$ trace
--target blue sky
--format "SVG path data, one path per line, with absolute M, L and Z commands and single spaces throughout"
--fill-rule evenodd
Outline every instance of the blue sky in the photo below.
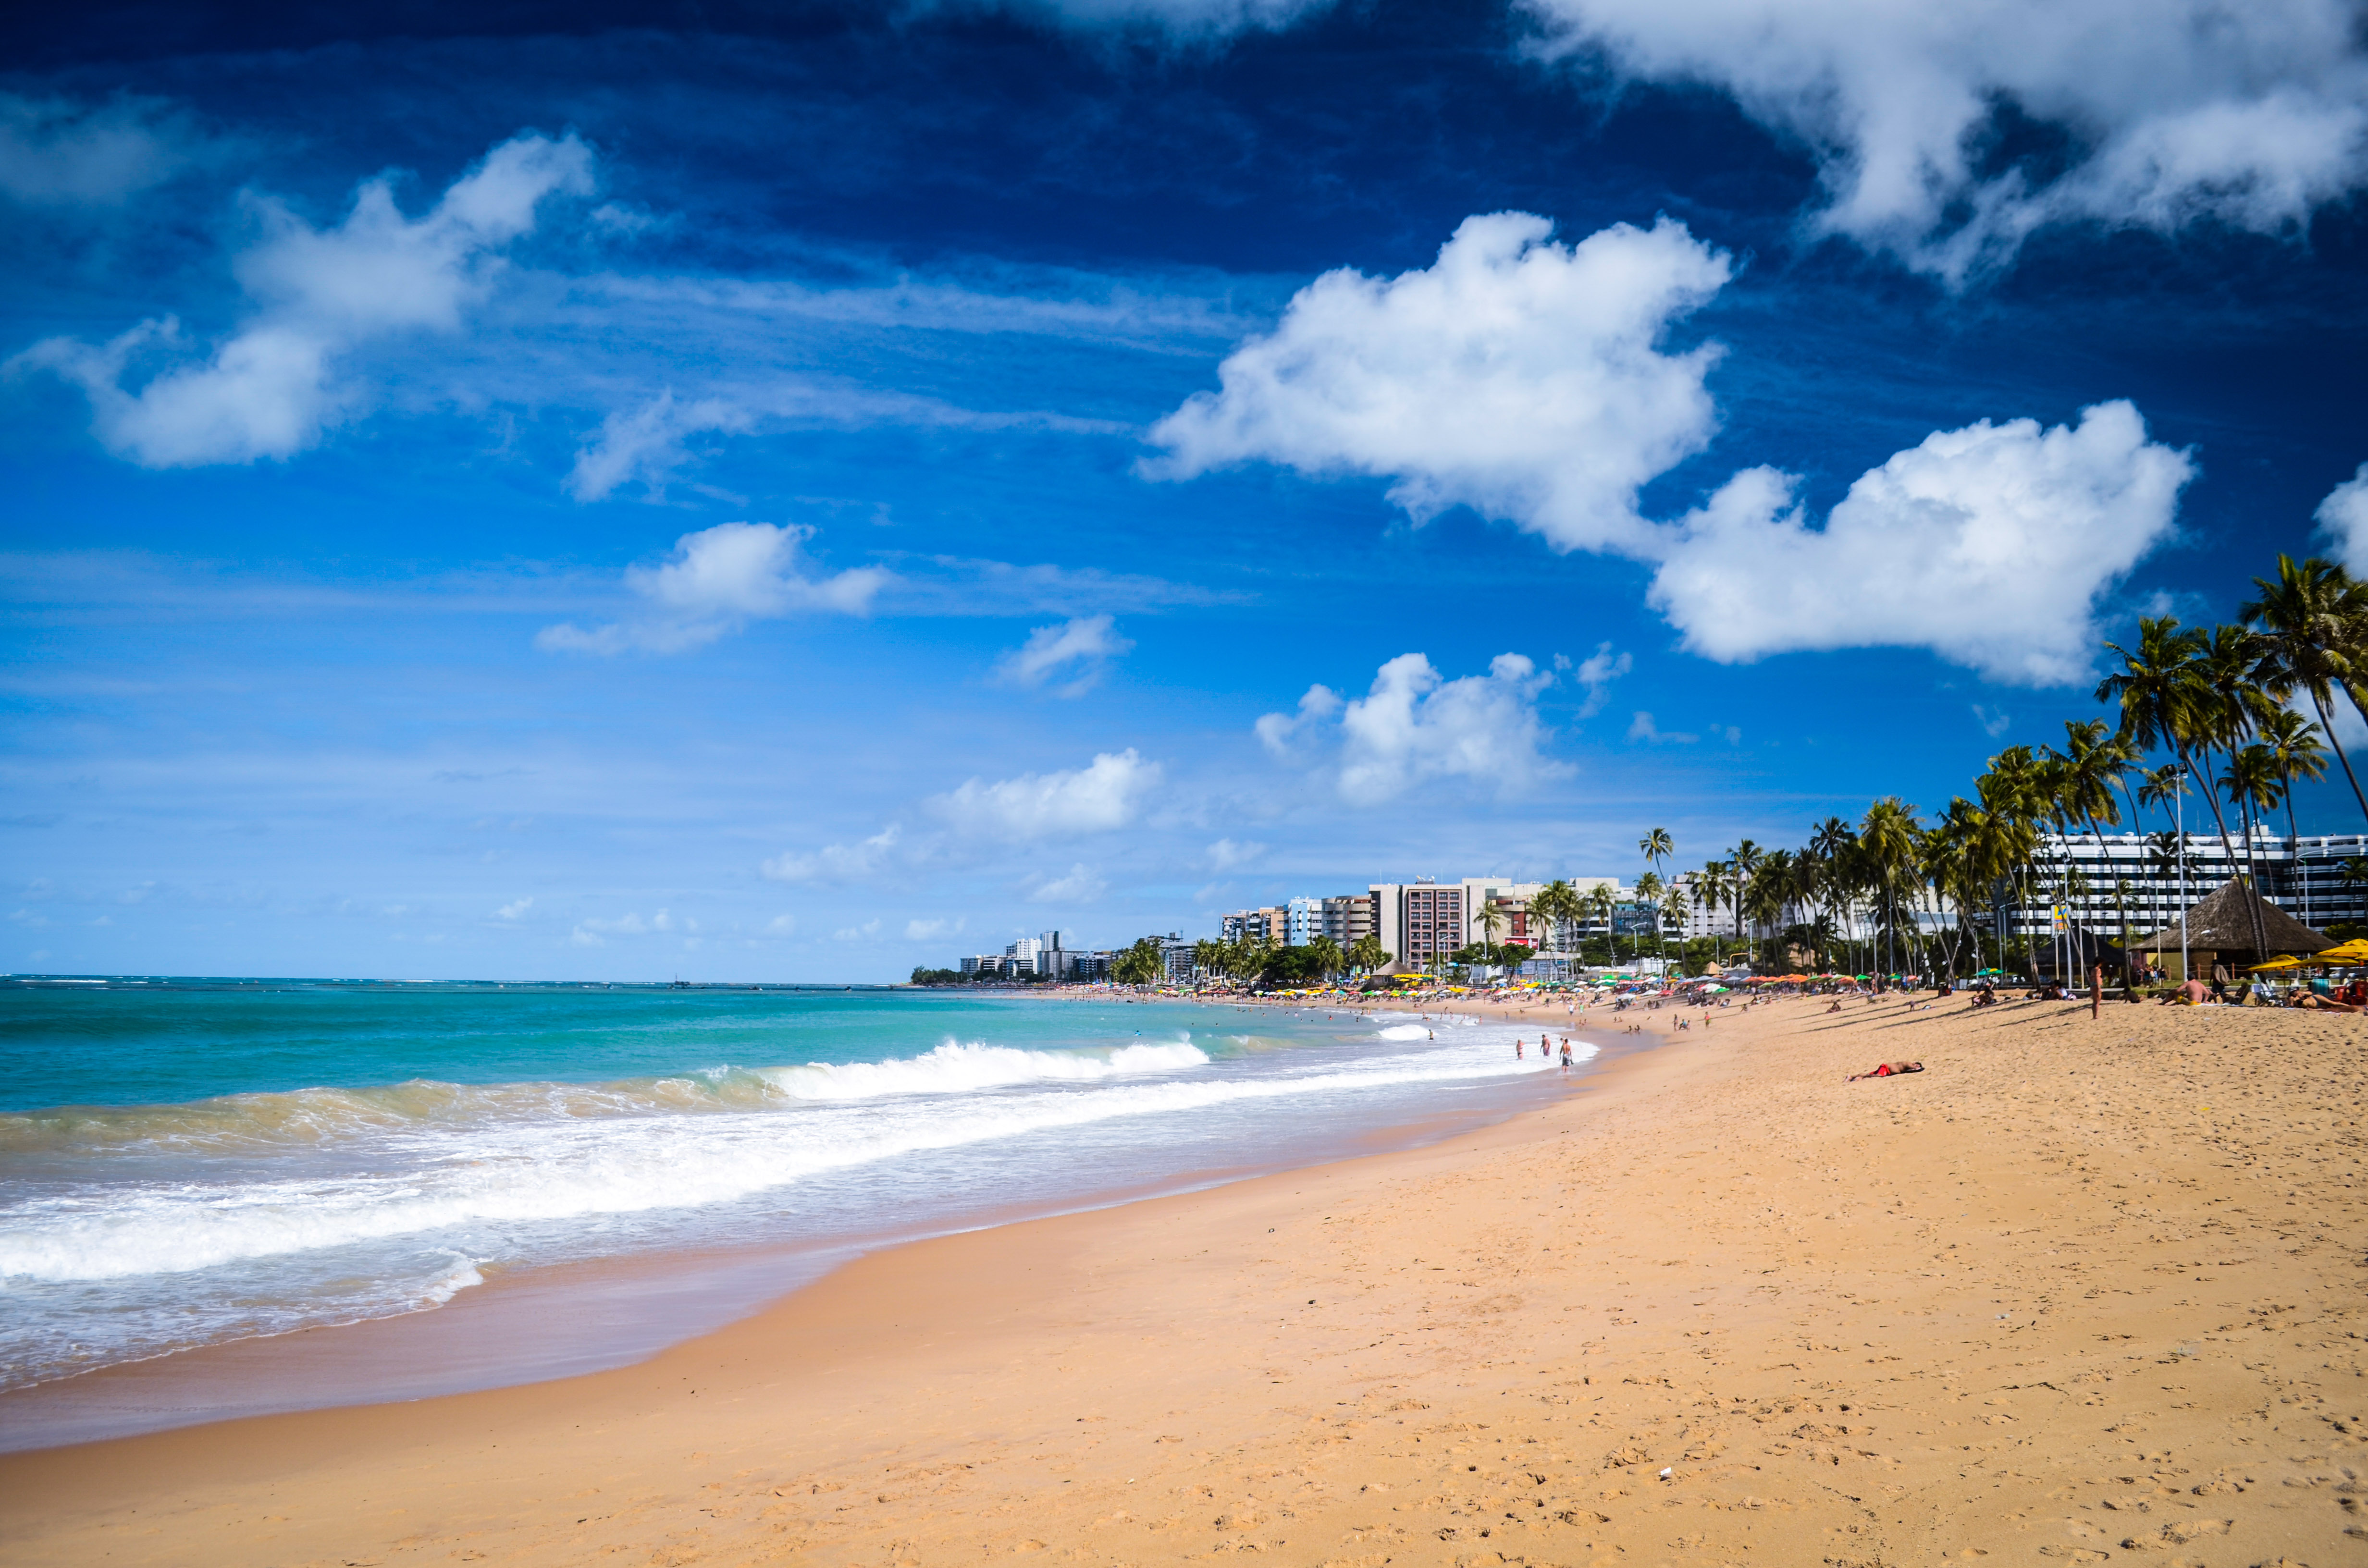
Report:
M 2347 6 L 2288 0 L 2223 17 L 2193 1 L 1801 8 L 1761 0 L 1540 0 L 1510 6 L 1075 0 L 1066 6 L 785 6 L 679 12 L 420 6 L 369 35 L 313 9 L 176 14 L 100 6 L 29 25 L 0 86 L 6 513 L 5 965 L 48 971 L 872 980 L 1055 926 L 1087 943 L 1212 927 L 1217 910 L 1427 874 L 1633 874 L 1644 829 L 1669 827 L 1684 866 L 1893 792 L 1937 809 L 1997 750 L 2089 714 L 2098 644 L 2152 610 L 2225 618 L 2282 550 L 2368 559 L 2362 363 L 2368 362 L 2368 69 Z M 2307 793 L 2305 829 L 2359 827 L 2348 793 Z

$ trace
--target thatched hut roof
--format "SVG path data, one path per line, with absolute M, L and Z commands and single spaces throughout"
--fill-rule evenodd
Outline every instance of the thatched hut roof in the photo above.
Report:
M 2260 956 L 2317 953 L 2336 945 L 2330 938 L 2294 918 L 2273 903 L 2252 894 L 2233 878 L 2186 912 L 2187 944 L 2192 949 L 2228 953 L 2255 953 L 2256 937 L 2246 903 L 2255 904 L 2268 942 Z M 2147 947 L 2177 945 L 2180 926 L 2174 924 L 2136 941 Z

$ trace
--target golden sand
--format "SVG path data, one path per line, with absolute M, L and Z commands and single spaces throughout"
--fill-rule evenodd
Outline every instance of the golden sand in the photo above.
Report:
M 0 1460 L 6 1561 L 33 1563 L 1163 1563 L 1237 1553 L 1303 1564 L 1899 1564 L 1967 1561 L 2236 1565 L 2368 1562 L 2368 1400 L 2361 1105 L 2368 1018 L 2229 1010 L 2021 1003 L 1982 1013 L 1793 1001 L 1736 1010 L 1599 1074 L 1590 1091 L 1444 1145 L 902 1248 L 866 1258 L 749 1321 L 623 1371 L 489 1393 L 257 1420 Z M 1927 1073 L 1844 1085 L 1845 1074 L 1906 1056 Z

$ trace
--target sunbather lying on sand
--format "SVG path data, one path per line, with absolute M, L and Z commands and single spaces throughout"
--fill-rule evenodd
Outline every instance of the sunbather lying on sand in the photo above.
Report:
M 1923 1072 L 1924 1068 L 1920 1062 L 1886 1062 L 1879 1063 L 1876 1068 L 1867 1073 L 1850 1075 L 1844 1081 L 1852 1082 L 1864 1078 L 1872 1078 Z

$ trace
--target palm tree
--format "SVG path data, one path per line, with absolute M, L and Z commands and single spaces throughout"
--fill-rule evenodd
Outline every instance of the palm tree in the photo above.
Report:
M 1729 853 L 1728 863 L 1733 873 L 1728 893 L 1734 915 L 1736 939 L 1744 939 L 1743 916 L 1743 899 L 1765 852 L 1749 838 L 1745 838 Z M 1756 951 L 1747 943 L 1747 963 L 1756 966 Z
M 2226 858 L 2235 861 L 2216 795 L 2196 767 L 2192 752 L 2233 732 L 2229 698 L 2213 684 L 2214 672 L 2243 685 L 2258 660 L 2234 670 L 2241 649 L 2234 639 L 2207 636 L 2168 616 L 2141 619 L 2138 646 L 2135 652 L 2108 642 L 2104 646 L 2123 658 L 2123 668 L 2105 676 L 2095 691 L 2096 700 L 2120 704 L 2122 738 L 2142 751 L 2165 745 L 2173 751 L 2181 768 L 2195 778 L 2212 808 Z M 2257 946 L 2266 946 L 2266 935 L 2256 929 Z M 2248 913 L 2259 926 L 2259 910 L 2248 903 Z
M 1663 959 L 1665 967 L 1665 950 L 1661 946 L 1659 924 L 1659 903 L 1664 891 L 1662 881 L 1655 871 L 1649 870 L 1639 876 L 1634 886 L 1635 901 L 1652 914 L 1656 944 L 1656 955 Z
M 2261 682 L 2271 695 L 2283 700 L 2298 691 L 2309 696 L 2321 729 L 2335 744 L 2335 751 L 2364 816 L 2368 814 L 2368 798 L 2334 733 L 2331 709 L 2333 689 L 2340 685 L 2349 696 L 2362 683 L 2362 622 L 2368 620 L 2368 592 L 2342 566 L 2314 556 L 2299 563 L 2281 552 L 2276 583 L 2256 577 L 2260 597 L 2240 608 L 2239 615 L 2257 630 L 2262 642 Z
M 2067 745 L 2062 779 L 2062 804 L 2087 823 L 2098 846 L 2103 865 L 2109 873 L 2112 868 L 2101 825 L 2121 825 L 2121 812 L 2114 790 L 2136 766 L 2138 756 L 2126 741 L 2111 733 L 2104 721 L 2066 722 Z M 2118 939 L 2126 944 L 2128 930 L 2126 903 L 2116 881 Z
M 1341 972 L 1346 968 L 1346 958 L 1338 943 L 1330 935 L 1318 935 L 1308 943 L 1307 949 L 1317 969 L 1319 975 L 1326 979 Z
M 1576 891 L 1566 880 L 1557 879 L 1544 885 L 1530 901 L 1529 909 L 1531 926 L 1539 928 L 1533 933 L 1544 948 L 1559 951 L 1564 925 L 1577 922 L 1584 915 L 1583 906 Z
M 2270 746 L 2257 742 L 2232 753 L 2218 784 L 2239 812 L 2247 844 L 2247 876 L 2257 888 L 2260 882 L 2254 861 L 2255 841 L 2255 812 L 2258 808 L 2265 814 L 2275 810 L 2280 797 L 2281 778 L 2275 751 Z
M 1639 851 L 1655 871 L 1674 854 L 1673 839 L 1665 828 L 1654 827 L 1638 843 Z
M 1724 906 L 1729 892 L 1730 869 L 1726 863 L 1717 860 L 1710 860 L 1694 876 L 1692 884 L 1696 907 L 1715 912 Z
M 2298 828 L 2294 819 L 2293 796 L 2294 780 L 2299 778 L 2316 782 L 2325 778 L 2327 748 L 2320 744 L 2318 728 L 2290 710 L 2281 708 L 2262 725 L 2262 744 L 2270 748 L 2277 767 L 2281 795 L 2289 821 L 2289 861 L 2301 886 L 2305 925 L 2311 924 L 2308 879 L 2299 860 Z
M 1349 946 L 1346 957 L 1350 965 L 1361 971 L 1370 973 L 1392 963 L 1394 956 L 1382 947 L 1377 937 L 1370 932 L 1356 938 Z
M 1481 930 L 1484 961 L 1494 968 L 1497 945 L 1496 937 L 1507 926 L 1507 917 L 1495 900 L 1484 899 L 1475 920 Z
M 1613 963 L 1617 964 L 1616 941 L 1611 926 L 1618 902 L 1609 884 L 1599 882 L 1587 894 L 1584 902 L 1588 912 L 1605 926 L 1608 952 Z
M 1881 881 L 1886 920 L 1896 944 L 1896 918 L 1895 890 L 1898 872 L 1915 859 L 1920 828 L 1912 807 L 1896 796 L 1880 798 L 1873 803 L 1861 824 L 1860 841 Z M 1896 947 L 1886 959 L 1896 959 Z
M 1656 914 L 1656 925 L 1674 925 L 1682 933 L 1688 918 L 1688 906 L 1684 889 L 1672 884 L 1665 893 L 1662 903 Z M 1685 945 L 1681 939 L 1681 959 Z

